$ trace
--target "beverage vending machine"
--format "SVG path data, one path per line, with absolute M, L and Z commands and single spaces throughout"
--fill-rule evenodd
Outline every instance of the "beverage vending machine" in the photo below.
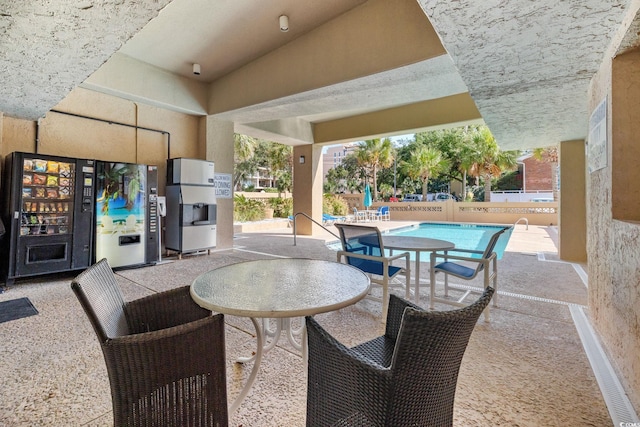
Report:
M 159 251 L 159 242 L 157 170 L 157 166 L 136 164 L 97 161 L 96 165 L 95 234 L 95 261 L 106 258 L 112 268 L 138 266 L 154 264 L 158 261 Z
M 5 158 L 2 185 L 2 219 L 8 231 L 2 242 L 2 273 L 7 284 L 12 284 L 16 278 L 87 268 L 93 262 L 94 185 L 95 169 L 93 160 L 15 152 Z

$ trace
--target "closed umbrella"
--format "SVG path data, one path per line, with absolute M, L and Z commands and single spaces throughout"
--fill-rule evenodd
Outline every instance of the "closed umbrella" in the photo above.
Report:
M 366 209 L 368 209 L 372 204 L 372 199 L 371 192 L 369 184 L 366 184 L 365 189 L 364 201 L 363 202 Z

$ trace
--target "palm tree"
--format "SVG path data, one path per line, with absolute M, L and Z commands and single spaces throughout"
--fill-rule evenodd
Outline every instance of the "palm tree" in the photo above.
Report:
M 539 148 L 533 149 L 533 157 L 537 159 L 546 163 L 550 163 L 552 176 L 551 175 L 553 197 L 554 201 L 558 201 L 558 175 L 557 171 L 558 167 L 558 146 L 548 146 L 550 147 Z
M 430 176 L 438 174 L 446 170 L 449 166 L 448 160 L 443 157 L 442 153 L 433 147 L 423 146 L 412 152 L 409 159 L 401 163 L 401 168 L 407 176 L 414 180 L 420 179 L 422 183 L 422 190 L 423 200 L 427 201 L 428 183 Z
M 242 181 L 253 174 L 257 169 L 258 165 L 256 160 L 254 158 L 254 154 L 259 144 L 258 140 L 252 137 L 235 133 L 234 134 L 234 189 L 237 191 L 241 189 Z
M 291 146 L 273 142 L 271 142 L 267 150 L 267 162 L 270 170 L 274 177 L 277 189 L 278 189 L 279 197 L 281 197 L 281 192 L 287 187 L 286 183 L 287 177 L 291 177 L 292 163 L 292 156 L 293 150 Z
M 379 168 L 385 168 L 389 167 L 393 164 L 394 156 L 394 152 L 391 140 L 386 138 L 381 141 L 380 139 L 367 140 L 360 144 L 355 153 L 359 165 L 370 169 L 373 180 L 373 199 L 377 201 L 377 173 Z
M 498 177 L 504 171 L 514 169 L 517 165 L 516 160 L 517 156 L 517 152 L 513 151 L 501 151 L 498 146 L 492 134 L 486 126 L 480 126 L 472 132 L 472 148 L 475 152 L 471 158 L 473 159 L 469 169 L 469 173 L 477 178 L 482 177 L 484 181 L 485 201 L 490 202 L 491 186 L 491 181 L 493 177 Z

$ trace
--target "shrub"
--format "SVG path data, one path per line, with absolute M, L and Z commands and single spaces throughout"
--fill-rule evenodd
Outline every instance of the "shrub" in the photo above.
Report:
M 242 222 L 263 220 L 265 216 L 264 211 L 265 204 L 259 200 L 251 199 L 247 198 L 243 195 L 234 195 L 234 221 Z
M 270 207 L 274 209 L 274 217 L 285 218 L 293 214 L 293 198 L 283 198 L 277 197 L 279 198 L 273 198 L 269 200 Z
M 345 199 L 338 195 L 324 194 L 323 199 L 323 213 L 332 215 L 341 216 L 347 215 L 348 211 L 348 204 Z

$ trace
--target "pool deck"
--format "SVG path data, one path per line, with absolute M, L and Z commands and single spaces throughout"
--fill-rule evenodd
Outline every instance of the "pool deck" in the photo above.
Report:
M 499 261 L 500 306 L 492 311 L 491 322 L 478 321 L 463 361 L 457 388 L 454 425 L 465 426 L 603 426 L 613 424 L 573 321 L 571 310 L 581 310 L 587 314 L 587 290 L 582 266 L 558 261 L 555 227 L 516 225 L 503 259 Z M 69 286 L 71 275 L 61 277 L 24 281 L 0 294 L 0 302 L 27 296 L 39 311 L 37 315 L 0 324 L 0 374 L 3 386 L 0 392 L 0 426 L 112 426 L 111 403 L 107 375 L 97 339 Z M 190 284 L 198 274 L 217 267 L 248 260 L 278 257 L 299 257 L 334 260 L 337 254 L 325 244 L 337 238 L 322 230 L 314 237 L 298 236 L 295 247 L 290 227 L 265 231 L 236 234 L 234 249 L 186 256 L 152 267 L 117 271 L 117 277 L 126 299 L 134 299 L 152 293 Z M 255 385 L 238 411 L 231 415 L 230 426 L 303 426 L 305 417 L 306 381 L 300 354 L 281 341 L 265 358 Z M 381 334 L 382 327 L 378 320 L 379 304 L 366 300 L 342 310 L 317 316 L 319 321 L 342 342 L 351 346 Z M 255 345 L 252 324 L 246 319 L 226 315 L 227 369 L 230 400 L 235 397 L 250 367 L 233 363 L 237 357 L 250 354 Z M 412 223 L 392 221 L 374 223 L 382 229 L 401 227 Z M 428 263 L 421 263 L 421 276 L 428 279 Z M 421 305 L 428 306 L 427 293 L 422 292 Z M 450 309 L 439 304 L 436 309 Z M 477 280 L 471 285 L 482 286 Z

